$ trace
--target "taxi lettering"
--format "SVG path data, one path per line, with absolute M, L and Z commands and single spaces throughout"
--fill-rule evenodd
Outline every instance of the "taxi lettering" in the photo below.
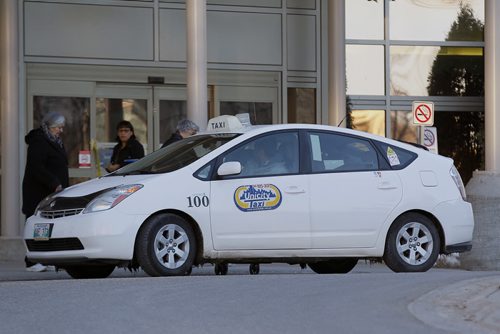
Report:
M 221 129 L 226 127 L 226 125 L 224 121 L 220 121 L 222 122 L 217 122 L 211 123 L 212 127 L 213 130 L 217 129 Z

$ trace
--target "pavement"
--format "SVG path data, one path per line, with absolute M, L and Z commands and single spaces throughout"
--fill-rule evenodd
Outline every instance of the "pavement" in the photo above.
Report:
M 491 272 L 494 274 L 477 278 L 465 280 L 434 290 L 420 297 L 408 305 L 408 310 L 417 318 L 428 325 L 454 333 L 465 334 L 500 334 L 500 272 Z M 27 272 L 23 261 L 0 261 L 0 282 L 5 281 L 56 280 L 71 278 L 64 270 L 40 272 Z M 299 266 L 279 265 L 261 266 L 261 273 L 295 273 L 299 274 L 312 273 L 309 268 L 302 270 Z M 133 271 L 117 268 L 110 277 L 147 277 L 148 275 L 141 270 Z M 206 266 L 193 268 L 193 275 L 214 275 L 213 265 L 204 265 Z M 229 270 L 230 274 L 248 274 L 248 265 L 236 264 L 230 264 Z M 381 265 L 373 269 L 370 265 L 370 271 L 389 271 L 385 266 Z M 360 272 L 365 272 L 365 268 L 359 268 Z M 357 268 L 364 265 L 360 263 Z

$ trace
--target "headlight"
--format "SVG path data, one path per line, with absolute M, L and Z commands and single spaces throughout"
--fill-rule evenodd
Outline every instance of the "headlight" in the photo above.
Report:
M 464 185 L 460 175 L 458 171 L 455 167 L 456 166 L 452 166 L 452 167 L 450 170 L 450 174 L 454 181 L 456 185 L 459 190 L 464 201 L 466 200 L 466 193 Z
M 57 194 L 58 196 L 59 192 L 54 192 L 43 199 L 37 206 L 34 213 L 34 216 L 37 216 L 40 210 L 49 205 L 56 196 Z
M 122 185 L 101 194 L 91 201 L 86 207 L 82 213 L 89 213 L 107 210 L 111 209 L 117 205 L 126 198 L 142 188 L 144 186 L 140 184 L 135 184 L 131 185 Z

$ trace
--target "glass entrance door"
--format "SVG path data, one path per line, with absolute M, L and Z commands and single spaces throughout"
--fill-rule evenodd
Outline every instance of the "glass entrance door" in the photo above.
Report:
M 214 90 L 215 104 L 215 116 L 224 115 L 234 115 L 240 113 L 249 113 L 252 125 L 273 124 L 281 122 L 281 116 L 278 112 L 278 88 L 274 87 L 260 87 L 238 86 L 215 86 Z

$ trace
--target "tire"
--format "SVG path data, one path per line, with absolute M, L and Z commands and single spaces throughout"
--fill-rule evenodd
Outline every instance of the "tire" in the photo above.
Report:
M 196 243 L 194 231 L 190 224 L 186 222 L 183 218 L 173 214 L 160 214 L 150 218 L 140 229 L 136 242 L 136 254 L 139 264 L 148 275 L 153 276 L 183 276 L 191 270 L 195 258 L 196 250 Z
M 339 258 L 337 259 L 333 259 L 326 261 L 322 261 L 308 264 L 311 269 L 315 272 L 319 274 L 344 274 L 350 272 L 356 265 L 358 261 L 358 258 Z
M 424 272 L 430 269 L 435 263 L 438 257 L 440 248 L 440 240 L 437 228 L 429 218 L 417 213 L 410 213 L 399 217 L 392 225 L 389 230 L 387 235 L 383 259 L 388 267 L 395 272 Z
M 106 278 L 115 270 L 115 265 L 81 265 L 77 266 L 73 266 L 63 267 L 66 271 L 72 278 L 79 279 L 89 279 Z
M 259 274 L 260 270 L 260 266 L 257 262 L 257 264 L 250 264 L 249 267 L 249 271 L 250 275 L 255 275 Z

